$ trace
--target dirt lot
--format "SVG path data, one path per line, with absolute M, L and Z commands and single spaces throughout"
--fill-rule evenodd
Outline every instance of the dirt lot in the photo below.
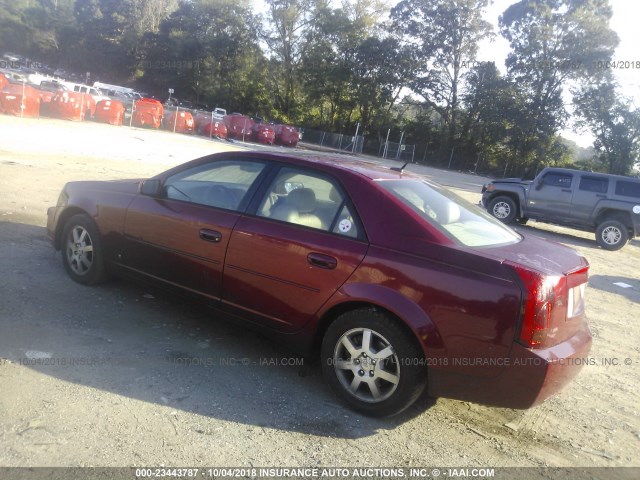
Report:
M 498 409 L 445 399 L 424 399 L 407 413 L 393 419 L 375 420 L 357 415 L 342 406 L 323 384 L 318 366 L 300 366 L 290 353 L 259 335 L 218 320 L 211 312 L 143 286 L 118 280 L 94 289 L 78 285 L 65 276 L 60 259 L 45 239 L 46 207 L 53 205 L 67 180 L 146 177 L 198 156 L 242 145 L 145 130 L 47 120 L 29 120 L 0 116 L 0 446 L 0 466 L 352 466 L 582 466 L 640 466 L 640 323 L 640 242 L 636 240 L 617 253 L 597 249 L 591 235 L 534 223 L 521 231 L 573 246 L 592 263 L 587 306 L 594 338 L 592 361 L 563 393 L 528 411 Z M 477 203 L 483 179 L 411 166 L 410 170 L 424 171 Z M 181 358 L 210 358 L 211 365 L 187 365 Z

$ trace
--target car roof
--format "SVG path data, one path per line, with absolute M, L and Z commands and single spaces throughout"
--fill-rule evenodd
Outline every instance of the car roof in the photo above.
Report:
M 616 179 L 621 180 L 631 180 L 640 181 L 640 178 L 636 177 L 611 174 L 606 173 L 602 172 L 594 172 L 583 170 L 555 167 L 547 167 L 548 170 L 555 172 L 570 174 L 576 174 L 592 176 L 596 176 Z
M 253 158 L 260 158 L 311 167 L 325 166 L 331 169 L 344 171 L 356 174 L 371 180 L 387 180 L 411 178 L 418 179 L 424 178 L 406 171 L 402 172 L 392 170 L 389 166 L 344 154 L 327 153 L 319 152 L 303 152 L 297 151 L 294 153 L 288 153 L 266 154 L 262 152 L 247 152 L 242 156 L 247 156 Z

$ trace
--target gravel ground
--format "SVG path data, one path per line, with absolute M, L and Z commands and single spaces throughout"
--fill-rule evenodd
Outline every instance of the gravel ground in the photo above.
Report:
M 197 156 L 246 146 L 170 133 L 86 123 L 22 119 L 0 116 L 0 446 L 0 466 L 378 466 L 425 466 L 482 467 L 527 466 L 586 467 L 640 466 L 640 393 L 639 301 L 640 242 L 636 240 L 619 252 L 598 250 L 592 235 L 535 223 L 520 230 L 577 248 L 593 264 L 587 294 L 587 307 L 594 339 L 590 363 L 565 390 L 542 405 L 526 411 L 491 408 L 453 400 L 424 398 L 407 412 L 392 419 L 376 420 L 360 416 L 343 407 L 324 386 L 318 366 L 304 365 L 288 351 L 257 334 L 238 327 L 206 309 L 149 287 L 118 280 L 93 289 L 73 283 L 64 273 L 60 258 L 45 239 L 46 208 L 55 204 L 62 185 L 69 180 L 147 177 Z M 480 198 L 479 187 L 486 179 L 414 166 L 408 169 L 426 173 L 476 203 Z

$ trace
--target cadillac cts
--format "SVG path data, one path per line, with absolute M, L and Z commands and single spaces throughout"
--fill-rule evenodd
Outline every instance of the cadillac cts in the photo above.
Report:
M 63 265 L 71 279 L 86 285 L 97 284 L 114 275 L 147 279 L 198 297 L 234 318 L 261 326 L 306 355 L 319 355 L 326 383 L 356 410 L 372 416 L 392 415 L 410 406 L 426 388 L 427 394 L 514 408 L 529 408 L 556 392 L 577 373 L 592 344 L 583 307 L 589 264 L 572 249 L 516 233 L 476 207 L 420 176 L 342 157 L 335 158 L 257 153 L 223 153 L 197 159 L 145 180 L 68 182 L 55 207 L 48 209 L 48 232 L 56 249 L 62 251 Z

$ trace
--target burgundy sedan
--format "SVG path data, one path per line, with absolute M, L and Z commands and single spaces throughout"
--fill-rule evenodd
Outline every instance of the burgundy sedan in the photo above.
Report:
M 476 207 L 421 176 L 341 157 L 308 157 L 238 152 L 212 155 L 189 162 L 147 180 L 68 182 L 55 206 L 48 210 L 48 232 L 69 276 L 81 284 L 96 284 L 114 275 L 144 278 L 193 294 L 237 318 L 265 328 L 306 355 L 320 355 L 325 380 L 337 394 L 358 411 L 377 416 L 396 414 L 412 404 L 422 393 L 512 408 L 528 408 L 561 389 L 579 370 L 592 344 L 584 309 L 584 292 L 588 277 L 588 262 L 571 248 L 516 233 Z

